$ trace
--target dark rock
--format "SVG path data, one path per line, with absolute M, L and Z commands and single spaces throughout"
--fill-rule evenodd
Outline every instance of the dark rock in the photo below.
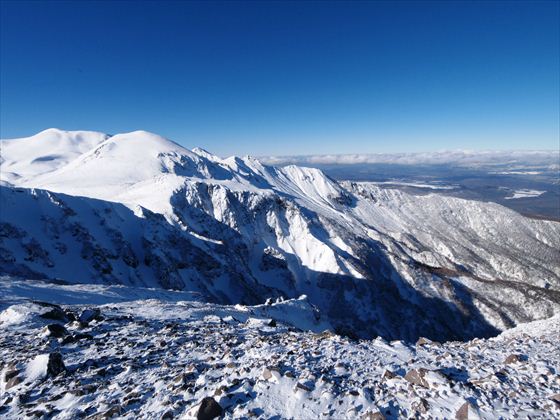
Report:
M 268 323 L 267 325 L 271 327 L 276 327 L 277 325 L 277 323 L 275 319 L 271 319 Z
M 13 376 L 15 377 L 11 377 L 6 383 L 5 388 L 7 390 L 21 383 L 22 381 L 22 379 L 18 376 Z
M 299 382 L 297 382 L 294 389 L 296 392 L 299 388 L 300 389 L 304 391 L 309 392 L 312 390 L 309 387 Z
M 419 400 L 412 403 L 412 409 L 419 412 L 423 414 L 428 412 L 430 406 L 427 400 L 423 398 L 420 398 Z
M 78 334 L 70 335 L 66 336 L 62 342 L 60 343 L 63 345 L 69 344 L 82 340 L 91 340 L 94 338 L 93 335 L 85 333 L 76 333 Z
M 124 406 L 127 407 L 128 407 L 135 404 L 140 403 L 142 401 L 141 398 L 133 398 L 129 399 L 124 402 Z
M 56 338 L 60 338 L 64 337 L 68 335 L 68 332 L 65 327 L 59 324 L 48 324 L 46 328 L 49 335 Z
M 66 368 L 63 361 L 61 353 L 56 352 L 54 353 L 50 353 L 47 365 L 47 376 L 55 377 L 62 373 L 66 371 Z
M 44 314 L 40 315 L 42 318 L 47 319 L 65 322 L 69 321 L 68 320 L 68 318 L 66 314 L 62 308 L 56 306 Z
M 210 397 L 205 397 L 202 401 L 199 409 L 197 415 L 197 420 L 211 420 L 218 417 L 222 415 L 223 411 L 222 407 L 218 404 L 214 398 Z
M 161 416 L 161 420 L 170 420 L 174 418 L 175 417 L 173 412 L 172 410 L 168 410 Z
M 98 308 L 95 308 L 91 309 L 86 309 L 80 314 L 79 318 L 79 322 L 84 324 L 88 324 L 90 322 L 94 320 L 101 320 L 101 312 Z
M 18 375 L 19 371 L 14 367 L 16 366 L 12 366 L 5 372 L 4 376 L 4 380 L 7 381 Z
M 382 378 L 383 380 L 392 379 L 396 377 L 397 375 L 390 370 L 386 369 L 382 376 Z
M 111 407 L 102 414 L 102 418 L 112 418 L 121 414 L 122 414 L 122 410 L 121 406 L 117 405 L 114 405 Z
M 65 311 L 66 316 L 68 320 L 68 322 L 71 322 L 76 321 L 77 317 L 76 316 L 73 312 L 67 311 Z

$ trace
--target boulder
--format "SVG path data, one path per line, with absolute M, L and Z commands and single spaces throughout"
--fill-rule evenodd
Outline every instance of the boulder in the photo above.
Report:
M 297 382 L 295 386 L 294 391 L 303 390 L 301 391 L 310 392 L 313 390 L 311 388 L 306 385 L 301 383 L 302 382 Z
M 392 379 L 396 377 L 397 375 L 390 370 L 388 369 L 386 369 L 383 374 L 382 376 L 382 380 Z
M 413 369 L 408 372 L 407 373 L 404 378 L 406 380 L 411 383 L 415 385 L 419 385 L 426 388 L 429 388 L 429 384 L 425 378 L 427 370 L 423 368 L 419 368 L 417 369 Z
M 207 397 L 202 400 L 197 415 L 197 420 L 211 420 L 219 417 L 224 413 L 222 408 L 213 397 Z
M 469 401 L 465 401 L 457 411 L 456 414 L 455 419 L 458 420 L 467 420 L 471 419 L 478 418 L 478 415 L 477 410 Z
M 118 417 L 122 413 L 122 409 L 120 405 L 114 405 L 112 406 L 101 415 L 102 418 L 112 418 L 116 416 Z
M 449 382 L 448 378 L 439 371 L 430 370 L 423 368 L 411 369 L 405 376 L 404 379 L 413 384 L 421 386 L 427 388 L 436 388 L 441 385 L 450 383 Z
M 67 315 L 61 307 L 55 306 L 52 309 L 45 313 L 40 315 L 42 318 L 47 319 L 65 322 L 69 321 Z
M 47 366 L 47 376 L 55 377 L 62 373 L 66 371 L 66 368 L 63 361 L 61 354 L 57 352 L 51 353 L 49 355 Z
M 14 367 L 16 366 L 12 364 L 11 366 L 10 364 L 4 375 L 4 381 L 7 381 L 11 379 L 19 374 L 19 371 Z
M 63 345 L 69 344 L 82 340 L 91 340 L 93 339 L 93 335 L 85 333 L 77 333 L 73 335 L 69 335 L 64 338 L 61 343 Z
M 78 319 L 80 323 L 87 324 L 92 321 L 95 320 L 100 320 L 101 318 L 101 312 L 98 308 L 88 309 L 90 308 L 83 310 Z
M 174 418 L 175 417 L 174 414 L 173 410 L 168 410 L 161 416 L 161 420 L 170 420 Z
M 385 420 L 385 417 L 379 410 L 373 411 L 371 409 L 364 413 L 361 417 L 362 420 Z
M 13 376 L 6 382 L 5 389 L 7 390 L 21 383 L 22 381 L 22 379 L 18 376 Z
M 267 381 L 272 379 L 275 380 L 279 380 L 281 376 L 280 372 L 277 368 L 273 367 L 268 367 L 263 369 L 262 377 Z
M 510 364 L 517 363 L 523 361 L 523 357 L 517 354 L 511 354 L 505 359 L 504 364 Z
M 422 414 L 427 413 L 430 407 L 428 402 L 427 400 L 423 398 L 419 398 L 419 399 L 413 402 L 411 406 L 412 406 L 412 409 Z
M 416 345 L 417 346 L 421 346 L 427 344 L 431 344 L 432 342 L 432 341 L 424 337 L 421 337 L 417 340 Z
M 64 337 L 68 335 L 68 332 L 65 327 L 59 324 L 48 324 L 46 328 L 47 335 L 48 335 L 55 338 L 60 338 Z

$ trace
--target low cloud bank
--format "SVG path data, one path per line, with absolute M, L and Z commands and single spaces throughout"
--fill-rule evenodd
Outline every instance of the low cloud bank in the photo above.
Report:
M 552 170 L 560 168 L 560 151 L 556 150 L 518 151 L 482 151 L 457 150 L 453 151 L 445 151 L 414 153 L 400 153 L 358 154 L 283 156 L 267 156 L 259 158 L 262 162 L 273 165 L 285 165 L 289 164 L 306 165 L 317 165 L 338 164 L 342 165 L 363 164 L 388 164 L 421 165 L 453 164 L 463 166 L 490 166 L 515 165 L 547 167 Z

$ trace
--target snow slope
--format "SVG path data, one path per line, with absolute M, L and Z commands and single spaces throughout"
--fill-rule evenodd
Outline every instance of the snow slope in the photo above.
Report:
M 502 206 L 435 195 L 416 196 L 366 183 L 337 183 L 316 169 L 291 166 L 276 169 L 250 157 L 222 159 L 198 148 L 190 151 L 155 134 L 140 131 L 112 136 L 56 131 L 61 144 L 72 144 L 50 161 L 48 170 L 37 170 L 23 158 L 26 147 L 34 160 L 47 161 L 31 150 L 36 138 L 12 140 L 2 150 L 1 176 L 8 172 L 11 186 L 1 188 L 0 267 L 4 273 L 19 277 L 57 279 L 70 283 L 90 283 L 171 288 L 196 292 L 212 302 L 258 304 L 270 297 L 296 298 L 304 293 L 325 315 L 338 332 L 363 337 L 379 336 L 413 341 L 421 335 L 441 340 L 491 336 L 518 323 L 549 317 L 560 311 L 560 223 L 528 219 Z M 43 149 L 44 156 L 54 156 L 52 152 Z
M 64 166 L 106 140 L 109 136 L 103 133 L 83 131 L 64 131 L 56 129 L 47 129 L 31 137 L 0 141 L 0 161 L 2 165 L 1 177 L 0 182 L 21 183 L 41 175 L 46 174 Z
M 458 342 L 439 343 L 424 339 L 415 344 L 377 339 L 356 341 L 321 330 L 329 325 L 305 297 L 255 306 L 227 306 L 199 302 L 187 293 L 126 287 L 79 285 L 50 285 L 47 292 L 42 282 L 0 278 L 0 416 L 5 419 L 44 417 L 59 419 L 90 417 L 111 418 L 197 418 L 203 400 L 209 398 L 225 419 L 252 418 L 318 419 L 479 418 L 483 419 L 556 418 L 560 417 L 560 355 L 557 344 L 560 339 L 560 317 L 521 325 L 495 338 Z M 49 302 L 32 300 L 39 295 Z

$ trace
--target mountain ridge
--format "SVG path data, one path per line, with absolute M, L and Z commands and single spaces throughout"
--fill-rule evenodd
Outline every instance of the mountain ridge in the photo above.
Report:
M 317 169 L 294 166 L 275 168 L 250 157 L 221 159 L 200 148 L 191 151 L 156 134 L 140 131 L 110 136 L 70 161 L 54 162 L 52 171 L 31 176 L 11 176 L 12 183 L 2 188 L 1 269 L 15 275 L 33 274 L 54 279 L 61 273 L 83 272 L 78 282 L 115 283 L 197 291 L 213 302 L 254 304 L 282 296 L 290 299 L 305 293 L 339 331 L 362 337 L 380 336 L 413 340 L 421 335 L 441 340 L 489 336 L 522 322 L 551 316 L 560 311 L 560 268 L 556 263 L 560 248 L 560 223 L 531 220 L 501 206 L 435 195 L 416 196 L 402 192 L 384 190 L 370 183 L 336 182 Z M 24 152 L 2 148 L 1 173 L 20 164 L 16 158 Z M 22 221 L 24 207 L 29 216 Z

